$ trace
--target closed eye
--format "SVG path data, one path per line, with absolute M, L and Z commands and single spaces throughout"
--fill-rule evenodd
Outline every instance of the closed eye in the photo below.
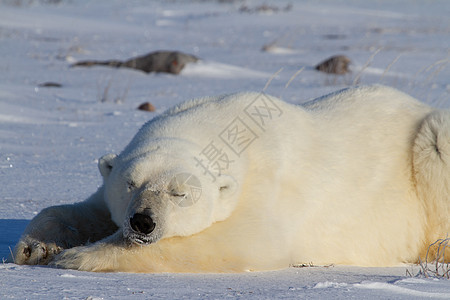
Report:
M 180 193 L 173 191 L 171 193 L 172 196 L 177 197 L 181 197 L 185 198 L 186 197 L 186 193 Z

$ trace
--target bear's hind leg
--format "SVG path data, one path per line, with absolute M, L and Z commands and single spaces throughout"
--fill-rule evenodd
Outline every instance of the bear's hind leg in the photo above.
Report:
M 421 125 L 414 143 L 413 150 L 413 164 L 415 180 L 418 195 L 422 199 L 427 221 L 427 228 L 421 258 L 424 259 L 429 245 L 439 239 L 447 239 L 450 235 L 450 111 L 435 111 L 427 116 Z M 450 252 L 446 256 L 446 260 L 450 261 Z M 432 249 L 429 250 L 436 252 Z

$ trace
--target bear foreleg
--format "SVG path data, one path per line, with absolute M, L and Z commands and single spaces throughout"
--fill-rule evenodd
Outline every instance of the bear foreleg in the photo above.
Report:
M 18 264 L 38 265 L 46 265 L 57 254 L 63 250 L 99 240 L 114 233 L 118 227 L 111 221 L 109 212 L 101 197 L 103 197 L 103 192 L 101 188 L 99 191 L 83 202 L 70 205 L 55 206 L 44 209 L 35 217 L 31 220 L 14 250 L 13 261 Z

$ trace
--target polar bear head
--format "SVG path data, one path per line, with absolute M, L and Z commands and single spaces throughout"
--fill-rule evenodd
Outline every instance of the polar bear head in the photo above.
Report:
M 150 142 L 146 147 L 140 146 L 132 151 L 126 151 L 118 156 L 114 154 L 108 154 L 99 159 L 99 168 L 104 180 L 104 197 L 111 214 L 112 220 L 123 229 L 124 237 L 132 242 L 142 244 L 154 243 L 163 238 L 178 236 L 188 236 L 199 232 L 207 228 L 216 221 L 224 220 L 229 216 L 236 206 L 238 185 L 234 177 L 226 174 L 212 177 L 196 164 L 195 156 L 188 150 L 191 146 L 172 140 L 168 141 Z

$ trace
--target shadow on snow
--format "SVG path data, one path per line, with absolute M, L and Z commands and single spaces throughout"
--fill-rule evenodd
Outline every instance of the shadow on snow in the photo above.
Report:
M 31 220 L 17 219 L 0 219 L 0 262 L 6 260 L 11 261 L 11 254 L 10 249 L 13 250 L 15 245 L 18 241 L 22 233 L 27 225 Z

